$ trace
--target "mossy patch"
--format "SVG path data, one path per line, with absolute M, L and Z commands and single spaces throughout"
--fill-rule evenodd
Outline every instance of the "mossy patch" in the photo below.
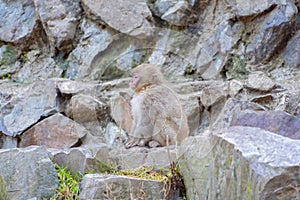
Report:
M 246 68 L 246 60 L 245 58 L 241 58 L 235 55 L 231 55 L 228 59 L 227 62 L 224 67 L 223 72 L 227 80 L 234 79 L 246 79 L 247 75 L 248 77 L 249 72 Z
M 10 65 L 16 62 L 17 58 L 17 53 L 12 47 L 8 46 L 7 45 L 2 53 L 2 57 L 0 61 L 0 66 Z

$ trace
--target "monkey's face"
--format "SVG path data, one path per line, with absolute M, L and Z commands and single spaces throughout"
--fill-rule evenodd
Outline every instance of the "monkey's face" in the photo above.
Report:
M 130 82 L 130 84 L 129 84 L 132 89 L 136 89 L 139 81 L 140 81 L 141 77 L 139 74 L 135 73 L 134 73 Z

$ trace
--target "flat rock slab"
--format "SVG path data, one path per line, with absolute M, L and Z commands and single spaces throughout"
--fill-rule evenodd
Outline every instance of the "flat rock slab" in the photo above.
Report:
M 79 200 L 83 200 L 90 199 L 88 200 L 105 199 L 166 199 L 166 193 L 163 182 L 148 180 L 119 176 L 111 175 L 91 174 L 86 175 L 81 183 L 81 190 Z
M 243 111 L 238 112 L 240 113 L 236 113 L 232 120 L 230 124 L 232 126 L 244 126 L 257 127 L 277 134 L 294 139 L 300 139 L 300 119 L 285 112 L 281 111 L 272 111 L 274 110 L 266 111 L 261 111 L 245 110 Z
M 7 190 L 8 199 L 22 200 L 26 200 L 31 198 L 42 199 L 50 199 L 53 194 L 56 187 L 58 187 L 58 180 L 55 168 L 48 155 L 47 151 L 44 147 L 30 146 L 32 147 L 4 150 L 0 150 L 0 176 L 3 180 Z M 2 199 L 1 194 L 0 195 L 0 199 Z
M 246 199 L 250 200 L 255 199 L 278 199 L 282 200 L 289 199 L 296 199 L 299 194 L 298 188 L 300 184 L 300 141 L 281 136 L 258 128 L 238 126 L 240 127 L 231 127 L 226 130 L 222 130 L 220 135 L 211 133 L 203 136 L 190 137 L 183 141 L 182 145 L 187 149 L 180 160 L 180 167 L 187 190 L 187 195 L 189 199 Z

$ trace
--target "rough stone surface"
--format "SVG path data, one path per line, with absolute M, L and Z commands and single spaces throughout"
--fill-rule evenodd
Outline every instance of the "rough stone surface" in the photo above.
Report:
M 18 144 L 18 142 L 17 138 L 16 138 L 2 134 L 1 132 L 0 134 L 0 149 L 5 149 L 16 148 Z
M 24 147 L 32 145 L 44 145 L 50 148 L 69 148 L 79 144 L 81 139 L 87 134 L 87 130 L 81 125 L 66 117 L 61 114 L 56 114 L 43 120 L 32 127 L 28 130 L 21 136 L 20 147 Z
M 256 64 L 260 62 L 267 62 L 273 54 L 275 54 L 277 49 L 282 47 L 286 43 L 286 39 L 291 33 L 293 23 L 290 23 L 295 20 L 297 12 L 298 12 L 295 4 L 290 1 L 286 1 L 286 3 L 276 7 L 270 13 L 264 20 L 262 24 L 250 43 L 247 47 L 247 54 L 251 55 L 252 61 Z
M 107 128 L 106 126 L 105 137 L 105 141 L 108 146 L 115 148 L 123 147 L 123 145 L 128 139 L 128 137 L 126 133 L 121 127 L 116 125 L 117 124 L 112 123 L 108 123 Z
M 8 103 L 3 105 L 2 110 L 4 113 L 0 117 L 2 122 L 0 128 L 3 133 L 9 136 L 13 136 L 20 135 L 24 131 L 34 124 L 42 117 L 48 116 L 53 113 L 58 109 L 56 106 L 56 96 L 57 98 L 56 87 L 58 80 L 54 79 L 50 79 L 52 80 L 39 81 L 31 85 L 25 89 L 14 98 Z
M 11 1 L 0 0 L 0 8 L 1 12 L 0 17 L 0 40 L 7 42 L 18 42 L 22 39 L 27 38 L 32 34 L 37 25 L 37 20 L 35 16 L 35 12 L 34 5 L 32 0 Z
M 275 85 L 275 83 L 267 76 L 262 72 L 258 71 L 259 72 L 256 72 L 249 74 L 248 79 L 246 83 L 246 86 L 252 89 L 264 91 L 268 91 L 272 89 Z
M 85 176 L 81 184 L 81 192 L 78 200 L 93 199 L 165 199 L 164 186 L 162 182 L 148 180 L 119 176 L 109 175 L 93 174 L 85 175 Z
M 69 1 L 53 0 L 49 1 L 39 0 L 34 0 L 35 6 L 40 19 L 41 19 L 43 25 L 48 37 L 50 44 L 52 48 L 52 52 L 55 53 L 55 49 L 57 49 L 65 52 L 69 52 L 73 47 L 73 42 L 77 29 L 79 23 L 81 10 L 80 3 L 78 0 L 74 1 Z
M 298 31 L 296 35 L 288 42 L 286 49 L 283 54 L 284 60 L 286 65 L 292 67 L 299 67 L 300 65 L 300 48 L 299 50 L 300 42 L 300 31 Z
M 184 1 L 178 1 L 175 5 L 167 10 L 161 17 L 161 19 L 162 19 L 173 25 L 179 26 L 183 26 L 188 24 L 190 23 L 189 21 L 193 22 L 191 18 L 192 18 L 193 15 L 188 11 L 187 3 Z M 196 20 L 196 15 L 195 18 L 194 20 Z
M 125 2 L 121 0 L 112 1 L 104 0 L 100 2 L 96 2 L 91 0 L 83 0 L 83 5 L 87 13 L 89 13 L 99 19 L 113 28 L 123 33 L 133 36 L 144 37 L 152 35 L 153 29 L 152 25 L 149 23 L 148 19 L 152 16 L 150 11 L 147 6 L 146 2 L 143 0 L 134 0 L 129 2 Z
M 55 188 L 58 186 L 58 180 L 54 166 L 50 159 L 49 160 L 48 154 L 45 148 L 41 147 L 32 146 L 32 147 L 4 150 L 0 150 L 0 175 L 4 181 L 7 190 L 7 194 L 9 199 L 14 199 L 25 200 L 36 197 L 38 199 L 49 199 L 54 193 Z
M 264 1 L 266 0 L 255 0 L 251 1 L 233 0 L 226 0 L 226 1 L 231 7 L 233 11 L 236 15 L 241 17 L 244 16 L 249 16 L 261 13 L 270 8 L 271 6 L 276 5 L 276 1 L 272 0 Z
M 67 167 L 73 174 L 80 173 L 82 174 L 94 172 L 96 173 L 103 172 L 109 169 L 104 166 L 109 166 L 110 163 L 108 155 L 108 149 L 106 145 L 102 143 L 102 144 L 93 145 L 85 146 L 74 148 L 61 150 L 55 149 L 50 149 L 52 160 L 55 163 L 60 166 Z
M 180 147 L 172 146 L 168 146 L 170 147 L 150 148 L 134 147 L 129 149 L 121 148 L 117 148 L 110 151 L 110 159 L 116 163 L 112 163 L 116 166 L 120 166 L 122 170 L 123 169 L 133 169 L 137 168 L 141 166 L 153 166 L 158 169 L 163 168 L 168 168 L 173 161 L 176 162 L 177 160 L 180 156 L 179 151 Z
M 89 95 L 78 94 L 73 96 L 72 97 L 69 104 L 68 105 L 68 109 L 67 115 L 75 121 L 80 124 L 84 126 L 92 135 L 97 136 L 103 136 L 103 131 L 101 127 L 102 127 L 107 124 L 108 119 L 109 117 L 108 110 L 108 106 L 102 102 L 93 97 Z
M 185 140 L 182 145 L 189 150 L 184 153 L 180 163 L 180 167 L 187 190 L 187 195 L 189 199 L 269 199 L 297 199 L 297 189 L 299 182 L 300 140 L 294 140 L 265 131 L 257 128 L 247 127 L 233 127 L 227 130 L 221 130 L 219 135 L 208 134 L 201 136 L 191 137 Z
M 277 134 L 294 139 L 296 139 L 300 140 L 300 119 L 287 113 L 282 111 L 261 111 L 245 110 L 240 112 L 233 115 L 233 118 L 230 124 L 232 126 L 244 126 L 257 127 Z

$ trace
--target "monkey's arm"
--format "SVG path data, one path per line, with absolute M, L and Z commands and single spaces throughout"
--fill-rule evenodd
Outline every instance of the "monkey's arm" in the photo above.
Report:
M 145 97 L 144 94 L 140 94 L 136 96 L 135 95 L 131 102 L 132 108 L 133 123 L 131 129 L 129 133 L 129 140 L 126 142 L 125 147 L 128 148 L 139 145 L 140 146 L 145 146 L 145 143 L 151 139 L 151 137 L 153 129 L 153 123 L 150 122 L 151 118 L 149 116 L 149 103 L 147 106 L 147 102 L 144 97 Z

